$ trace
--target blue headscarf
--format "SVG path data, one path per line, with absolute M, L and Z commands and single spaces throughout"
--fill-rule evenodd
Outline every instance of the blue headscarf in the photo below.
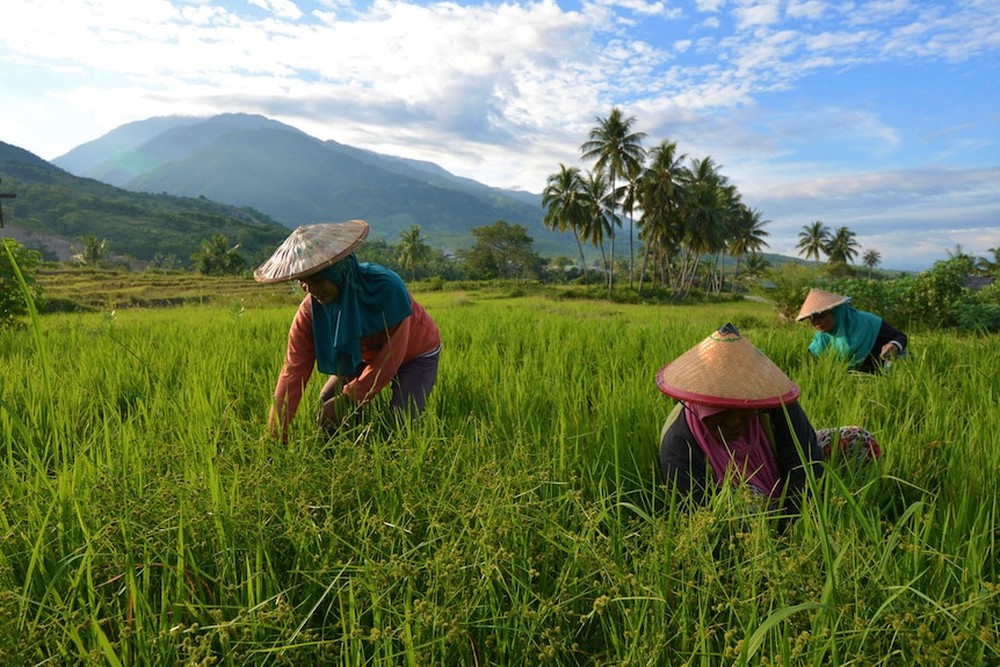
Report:
M 318 272 L 319 275 L 332 281 L 341 289 L 337 301 L 324 305 L 313 298 L 311 302 L 314 339 L 318 369 L 323 373 L 352 376 L 362 362 L 360 338 L 385 331 L 412 314 L 410 296 L 401 278 L 394 272 L 377 264 L 359 263 L 353 253 L 346 258 Z
M 849 361 L 849 367 L 854 368 L 861 364 L 870 353 L 882 324 L 882 319 L 874 314 L 858 310 L 846 303 L 832 309 L 835 321 L 833 327 L 829 333 L 816 332 L 808 350 L 817 357 L 830 346 L 836 351 L 840 359 Z

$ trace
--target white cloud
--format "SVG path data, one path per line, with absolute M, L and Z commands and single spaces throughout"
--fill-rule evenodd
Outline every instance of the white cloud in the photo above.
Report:
M 777 225 L 794 225 L 812 201 L 820 211 L 857 209 L 855 220 L 871 226 L 896 224 L 882 204 L 896 196 L 927 230 L 920 208 L 982 228 L 997 223 L 997 198 L 983 200 L 949 177 L 943 189 L 909 169 L 946 164 L 954 173 L 996 163 L 980 156 L 1000 153 L 999 117 L 950 116 L 964 107 L 962 99 L 942 99 L 934 110 L 892 108 L 841 84 L 878 68 L 881 87 L 903 89 L 910 81 L 893 76 L 898 62 L 919 73 L 923 63 L 959 63 L 949 96 L 966 89 L 983 108 L 999 98 L 992 66 L 1000 49 L 1000 7 L 997 3 L 924 0 L 853 3 L 812 0 L 697 0 L 686 14 L 670 0 L 601 0 L 570 11 L 549 0 L 471 4 L 385 0 L 355 6 L 345 0 L 255 0 L 247 4 L 216 0 L 91 0 L 81 3 L 46 0 L 5 0 L 0 33 L 1 138 L 51 158 L 126 122 L 168 114 L 259 113 L 298 127 L 310 134 L 382 152 L 435 161 L 453 172 L 494 185 L 539 190 L 561 161 L 573 165 L 595 118 L 620 105 L 650 136 L 650 145 L 669 138 L 692 157 L 714 156 L 741 191 L 776 208 L 763 213 Z
M 733 14 L 739 28 L 748 28 L 772 25 L 780 21 L 780 5 L 779 0 L 737 0 Z
M 818 0 L 791 0 L 786 10 L 786 14 L 793 19 L 808 19 L 813 20 L 821 18 L 826 13 L 826 3 Z

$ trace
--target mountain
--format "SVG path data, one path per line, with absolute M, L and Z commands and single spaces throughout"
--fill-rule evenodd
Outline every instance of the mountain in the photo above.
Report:
M 238 207 L 205 199 L 159 194 L 136 193 L 88 178 L 75 176 L 21 148 L 0 142 L 0 188 L 16 197 L 3 200 L 6 227 L 3 234 L 42 252 L 45 259 L 66 261 L 85 235 L 106 240 L 109 253 L 131 263 L 145 264 L 157 257 L 166 258 L 172 255 L 182 266 L 189 263 L 191 255 L 199 250 L 202 242 L 217 234 L 224 234 L 232 244 L 240 243 L 240 253 L 252 264 L 262 262 L 287 235 L 287 228 L 263 213 L 248 207 Z
M 453 251 L 472 244 L 471 229 L 501 220 L 526 227 L 540 253 L 576 255 L 572 237 L 545 229 L 539 195 L 501 190 L 450 173 L 433 163 L 384 155 L 330 141 L 322 141 L 288 125 L 261 116 L 245 114 L 224 114 L 207 118 L 159 117 L 124 125 L 98 139 L 78 147 L 52 162 L 77 175 L 97 179 L 129 190 L 203 197 L 237 206 L 251 206 L 290 228 L 311 222 L 365 218 L 372 226 L 372 236 L 394 242 L 403 231 L 417 224 L 432 245 Z

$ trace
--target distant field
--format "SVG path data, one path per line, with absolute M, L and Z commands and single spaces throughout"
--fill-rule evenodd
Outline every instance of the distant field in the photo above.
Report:
M 298 294 L 288 285 L 268 289 L 249 281 L 184 281 L 179 275 L 138 287 L 71 273 L 41 275 L 48 295 L 83 302 L 91 293 L 95 312 L 44 314 L 37 329 L 3 333 L 0 351 L 0 664 L 684 665 L 975 665 L 1000 663 L 1000 414 L 998 402 L 1000 338 L 914 333 L 909 357 L 884 378 L 850 376 L 831 362 L 805 359 L 808 327 L 779 324 L 770 305 L 749 301 L 700 306 L 635 306 L 506 294 L 500 290 L 418 292 L 445 338 L 439 380 L 423 419 L 398 429 L 381 420 L 326 441 L 311 422 L 321 378 L 312 381 L 287 447 L 265 435 L 265 418 Z M 752 513 L 740 492 L 721 492 L 706 509 L 683 513 L 658 483 L 656 439 L 671 404 L 655 387 L 656 370 L 729 320 L 802 386 L 802 404 L 816 427 L 859 423 L 877 435 L 885 457 L 867 472 L 832 469 L 814 486 L 800 517 L 780 536 L 773 518 Z M 124 307 L 190 289 L 191 300 L 174 308 Z
M 44 299 L 49 310 L 108 310 L 133 307 L 157 307 L 175 305 L 237 302 L 241 301 L 259 305 L 282 303 L 288 296 L 297 292 L 298 287 L 292 284 L 260 285 L 251 278 L 242 276 L 205 276 L 185 271 L 156 271 L 134 272 L 123 269 L 95 269 L 60 265 L 44 267 L 37 272 L 37 280 L 44 290 Z

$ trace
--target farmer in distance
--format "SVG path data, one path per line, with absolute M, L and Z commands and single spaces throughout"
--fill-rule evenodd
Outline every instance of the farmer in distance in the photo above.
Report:
M 424 410 L 426 398 L 436 382 L 441 344 L 439 329 L 428 313 L 414 300 L 397 273 L 374 263 L 358 262 L 353 252 L 369 233 L 369 224 L 359 219 L 347 222 L 311 224 L 297 227 L 253 275 L 258 282 L 269 283 L 297 280 L 306 293 L 290 326 L 284 364 L 275 388 L 274 402 L 269 414 L 269 430 L 287 442 L 288 431 L 314 367 L 330 376 L 321 391 L 320 425 L 331 435 L 350 417 L 373 400 L 385 386 L 392 385 L 391 411 L 418 414 Z
M 866 430 L 855 427 L 814 431 L 798 400 L 800 388 L 760 351 L 744 338 L 732 324 L 725 325 L 660 370 L 656 381 L 662 392 L 680 401 L 668 417 L 661 431 L 660 446 L 661 473 L 667 486 L 699 504 L 705 501 L 708 490 L 728 482 L 746 486 L 750 491 L 789 511 L 796 509 L 807 484 L 806 466 L 811 466 L 816 477 L 822 475 L 822 462 L 830 458 L 835 436 L 839 458 L 866 461 L 881 455 L 876 441 Z
M 877 315 L 856 309 L 849 304 L 849 297 L 813 288 L 808 294 L 796 319 L 800 321 L 809 319 L 816 331 L 808 349 L 816 357 L 830 350 L 835 351 L 841 360 L 847 361 L 850 369 L 865 373 L 874 373 L 884 368 L 893 358 L 906 356 L 907 336 L 890 325 Z

